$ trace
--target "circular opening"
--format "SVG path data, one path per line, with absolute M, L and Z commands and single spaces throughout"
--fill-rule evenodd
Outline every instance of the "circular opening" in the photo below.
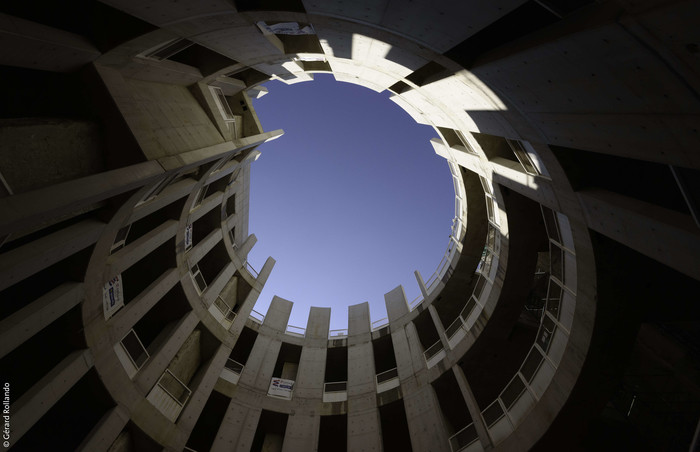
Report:
M 265 313 L 274 294 L 295 303 L 289 325 L 306 326 L 309 306 L 332 307 L 331 329 L 347 328 L 347 306 L 369 301 L 372 321 L 386 317 L 383 295 L 402 284 L 409 302 L 421 294 L 413 272 L 418 269 L 426 280 L 435 270 L 447 248 L 454 211 L 454 190 L 447 162 L 435 153 L 429 139 L 439 136 L 431 127 L 418 124 L 389 98 L 390 92 L 379 93 L 354 84 L 336 82 L 331 75 L 315 74 L 315 81 L 290 85 L 275 80 L 266 84 L 270 94 L 255 100 L 254 107 L 265 131 L 284 129 L 284 136 L 260 147 L 261 156 L 251 167 L 250 210 L 249 231 L 259 238 L 248 259 L 257 268 L 261 268 L 266 258 L 271 255 L 277 262 L 254 309 Z

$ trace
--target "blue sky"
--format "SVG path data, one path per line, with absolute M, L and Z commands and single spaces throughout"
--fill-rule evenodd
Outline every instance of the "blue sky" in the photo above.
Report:
M 347 328 L 347 306 L 369 301 L 372 322 L 386 316 L 383 294 L 402 284 L 409 302 L 420 294 L 413 272 L 418 269 L 426 280 L 434 272 L 447 247 L 454 210 L 454 191 L 447 162 L 435 154 L 429 140 L 437 135 L 431 127 L 418 124 L 389 98 L 390 92 L 379 93 L 353 84 L 338 82 L 329 74 L 315 74 L 315 80 L 291 85 L 276 81 L 265 83 L 270 93 L 253 102 L 264 130 L 285 129 L 283 136 L 258 148 L 263 155 L 251 166 L 250 231 L 259 239 L 249 256 L 249 262 L 259 270 L 269 255 L 278 261 L 254 309 L 265 314 L 273 295 L 294 301 L 289 324 L 306 326 L 310 306 L 331 307 L 331 329 Z

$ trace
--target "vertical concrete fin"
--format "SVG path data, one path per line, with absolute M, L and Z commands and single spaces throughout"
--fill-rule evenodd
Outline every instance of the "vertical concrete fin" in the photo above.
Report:
M 293 305 L 293 302 L 281 298 L 275 295 L 272 300 L 269 308 L 265 316 L 264 325 L 283 332 L 286 329 Z
M 401 284 L 389 292 L 384 295 L 385 301 L 386 309 L 390 323 L 397 320 L 409 312 L 405 293 Z
M 357 305 L 352 305 L 348 307 L 348 332 L 349 336 L 370 333 L 370 319 L 369 304 L 365 302 Z

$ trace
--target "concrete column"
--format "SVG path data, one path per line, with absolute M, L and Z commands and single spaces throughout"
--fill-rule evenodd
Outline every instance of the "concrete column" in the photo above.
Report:
M 182 319 L 177 324 L 173 331 L 165 342 L 138 373 L 134 380 L 140 390 L 144 393 L 148 393 L 162 374 L 197 325 L 199 320 L 195 313 L 192 311 Z
M 419 286 L 420 291 L 424 299 L 425 300 L 428 296 L 427 289 L 426 287 L 422 276 L 418 270 L 417 269 L 414 273 L 416 279 Z
M 286 329 L 293 305 L 292 302 L 281 298 L 277 296 L 274 296 L 269 307 L 264 319 L 263 325 L 283 333 Z
M 223 289 L 230 284 L 231 280 L 237 281 L 237 277 L 234 276 L 235 271 L 235 267 L 233 263 L 229 262 L 219 273 L 214 280 L 208 286 L 206 290 L 202 295 L 202 300 L 207 307 L 211 306 L 215 299 L 221 294 Z
M 445 350 L 449 350 L 449 344 L 445 333 L 445 329 L 435 307 L 431 303 L 428 307 L 429 312 L 434 325 L 438 333 L 441 342 Z
M 84 296 L 83 284 L 71 282 L 62 284 L 30 304 L 9 316 L 0 322 L 0 359 L 67 312 L 83 300 Z
M 349 336 L 365 334 L 370 332 L 370 322 L 369 305 L 365 301 L 365 303 L 354 305 L 348 307 L 348 332 Z
M 214 442 L 211 449 L 212 452 L 225 452 L 250 450 L 262 409 L 258 407 L 250 407 L 243 404 L 234 398 L 229 405 Z
M 317 448 L 319 433 L 321 419 L 319 415 L 303 413 L 298 412 L 289 416 L 288 419 L 283 443 L 282 452 L 313 451 Z
M 441 412 L 431 384 L 424 384 L 426 364 L 422 354 L 420 344 L 414 324 L 410 321 L 405 327 L 392 332 L 392 340 L 403 397 L 403 401 L 413 449 L 416 452 L 449 449 L 448 436 L 444 426 Z
M 481 415 L 481 411 L 472 392 L 462 368 L 458 365 L 454 365 L 452 369 L 457 381 L 471 417 L 478 435 L 480 442 L 485 449 L 488 449 L 492 447 L 491 440 L 486 426 Z
M 229 306 L 234 306 L 238 302 L 237 297 L 238 277 L 233 275 L 222 289 L 219 294 Z
M 239 386 L 248 386 L 253 388 L 266 394 L 269 387 L 276 362 L 281 346 L 281 342 L 273 339 L 265 335 L 258 335 L 239 380 Z
M 348 369 L 348 452 L 363 451 L 382 451 L 380 418 L 376 402 L 376 376 L 370 332 L 369 313 L 369 306 L 366 302 L 358 305 L 349 306 Z
M 83 451 L 87 452 L 99 450 L 107 450 L 119 435 L 130 419 L 129 414 L 124 407 L 118 405 L 107 412 L 98 423 L 91 431 L 77 448 L 78 451 Z
M 256 243 L 258 238 L 254 234 L 250 234 L 245 240 L 237 249 L 237 255 L 242 259 L 246 259 L 248 254 Z
M 397 371 L 402 384 L 410 380 L 414 379 L 417 373 L 426 369 L 426 363 L 422 351 L 422 347 L 414 324 L 409 321 L 405 326 L 391 333 L 395 357 L 397 364 Z
M 398 320 L 409 312 L 408 306 L 403 287 L 400 285 L 384 295 L 385 303 L 389 321 L 390 324 Z
M 315 399 L 320 402 L 322 398 L 324 382 L 327 350 L 327 338 L 330 319 L 331 308 L 323 308 L 311 307 L 306 332 L 307 341 L 302 350 L 294 391 L 295 397 L 299 397 L 309 399 Z
M 435 393 L 432 385 L 426 384 L 409 391 L 403 391 L 403 400 L 411 441 L 412 448 L 414 452 L 441 450 L 449 450 L 449 437 L 443 421 L 443 416 Z
M 238 336 L 244 327 L 246 321 L 249 317 L 260 294 L 274 266 L 275 262 L 273 258 L 269 257 L 266 261 L 255 283 L 255 285 L 243 301 L 236 317 L 229 330 L 233 335 Z
M 192 391 L 190 399 L 184 408 L 177 423 L 180 428 L 189 436 L 197 421 L 220 375 L 226 361 L 232 350 L 222 344 L 218 348 L 213 357 L 206 363 L 202 367 L 189 386 Z M 182 448 L 186 443 L 186 438 L 183 437 L 183 441 Z
M 311 307 L 307 323 L 306 332 L 306 339 L 317 339 L 322 341 L 322 343 L 327 344 L 330 324 L 331 308 L 327 308 Z
M 80 350 L 72 353 L 65 358 L 42 378 L 29 389 L 12 405 L 13 415 L 11 419 L 10 436 L 16 444 L 22 436 L 72 388 L 93 366 L 93 359 L 90 350 Z

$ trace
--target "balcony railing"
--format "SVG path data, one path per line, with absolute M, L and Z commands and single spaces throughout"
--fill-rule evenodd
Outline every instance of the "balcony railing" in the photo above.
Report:
M 228 358 L 221 372 L 220 377 L 221 378 L 231 383 L 236 384 L 238 383 L 241 374 L 244 368 L 244 365 L 230 358 Z
M 141 368 L 150 357 L 146 349 L 133 329 L 132 328 L 120 342 L 121 346 L 137 371 L 141 369 Z
M 261 324 L 263 323 L 265 316 L 265 315 L 255 310 L 252 310 L 250 314 L 250 318 L 255 322 Z
M 300 327 L 292 325 L 288 325 L 286 329 L 286 334 L 293 335 L 291 336 L 304 337 L 305 335 L 305 328 Z
M 225 301 L 220 295 L 215 299 L 214 304 L 218 309 L 224 317 L 225 320 L 232 323 L 236 316 L 236 314 L 233 310 Z
M 330 382 L 324 383 L 324 393 L 338 392 L 342 392 L 347 391 L 347 381 L 342 381 L 338 382 Z
M 152 404 L 165 416 L 172 422 L 176 421 L 184 406 L 191 395 L 191 390 L 167 368 L 156 384 L 147 396 L 147 400 Z
M 409 311 L 413 311 L 423 300 L 423 298 L 422 294 L 418 296 L 408 304 L 409 308 Z
M 379 329 L 389 324 L 389 321 L 386 317 L 375 321 L 371 323 L 371 330 L 374 331 Z
M 439 352 L 444 350 L 441 340 L 439 340 L 425 350 L 424 355 L 424 356 L 427 362 L 428 361 L 439 353 Z
M 343 402 L 347 400 L 347 381 L 341 381 L 339 382 L 332 382 L 324 383 L 323 401 L 327 403 L 330 402 Z
M 452 452 L 456 452 L 462 450 L 473 443 L 478 440 L 478 435 L 475 427 L 473 423 L 460 430 L 456 434 L 449 438 L 450 447 Z
M 329 333 L 329 339 L 335 339 L 345 337 L 349 336 L 348 335 L 348 329 L 336 329 L 334 330 L 330 330 Z
M 244 365 L 230 358 L 228 358 L 226 363 L 225 364 L 225 368 L 235 373 L 240 375 L 244 369 Z
M 376 375 L 377 391 L 378 393 L 383 392 L 396 387 L 399 386 L 399 380 L 398 376 L 397 367 L 389 370 L 382 372 Z
M 254 268 L 246 259 L 244 262 L 244 266 L 249 273 L 255 278 L 257 279 L 259 275 L 258 271 L 254 269 Z

